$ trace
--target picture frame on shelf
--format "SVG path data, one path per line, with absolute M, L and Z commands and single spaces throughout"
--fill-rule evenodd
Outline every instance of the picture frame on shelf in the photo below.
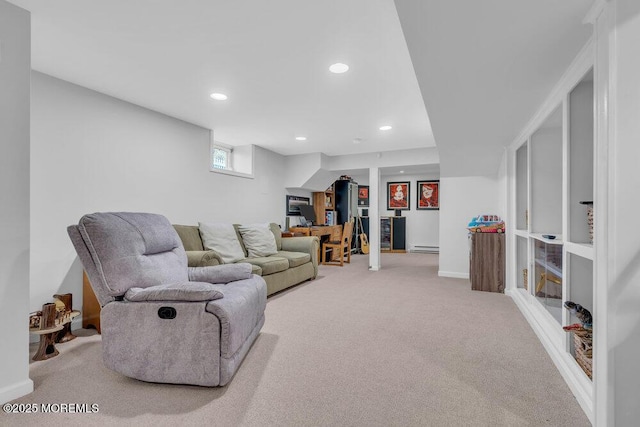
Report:
M 387 182 L 387 210 L 410 210 L 410 182 L 407 181 L 403 182 Z
M 416 209 L 421 210 L 439 210 L 439 180 L 430 180 L 426 181 L 417 181 L 417 185 L 418 189 L 417 194 L 417 205 Z
M 300 205 L 310 205 L 310 198 L 301 196 L 286 195 L 286 216 L 301 216 Z
M 369 207 L 369 186 L 367 185 L 359 185 L 358 188 L 358 206 L 361 207 Z

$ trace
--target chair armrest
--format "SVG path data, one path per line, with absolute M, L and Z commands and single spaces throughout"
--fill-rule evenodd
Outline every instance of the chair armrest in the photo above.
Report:
M 314 266 L 318 266 L 319 240 L 317 236 L 307 236 L 303 237 L 298 237 L 286 238 L 282 239 L 282 250 L 284 251 L 308 253 L 311 257 Z
M 219 287 L 209 283 L 192 281 L 183 283 L 167 285 L 160 285 L 144 288 L 131 288 L 124 294 L 124 300 L 132 302 L 157 301 L 189 301 L 193 302 L 200 301 L 209 301 L 223 298 L 224 294 L 220 291 Z
M 188 262 L 188 267 L 203 267 L 219 265 L 224 263 L 222 259 L 218 253 L 212 250 L 205 251 L 186 251 Z
M 234 263 L 236 264 L 231 264 L 203 267 L 188 267 L 188 276 L 190 281 L 197 282 L 202 282 L 224 284 L 231 282 L 250 278 L 252 274 L 252 265 L 248 263 Z

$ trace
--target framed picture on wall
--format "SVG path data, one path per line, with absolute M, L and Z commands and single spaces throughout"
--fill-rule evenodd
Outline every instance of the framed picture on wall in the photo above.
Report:
M 409 210 L 410 208 L 409 195 L 410 197 L 410 182 L 387 182 L 387 210 Z
M 418 181 L 417 184 L 418 189 L 417 196 L 417 210 L 439 210 L 439 180 L 432 180 L 430 181 Z
M 306 197 L 298 196 L 286 195 L 286 216 L 301 216 L 300 205 L 310 205 L 310 198 Z
M 368 207 L 369 205 L 369 186 L 367 185 L 359 185 L 358 188 L 358 206 L 361 207 Z

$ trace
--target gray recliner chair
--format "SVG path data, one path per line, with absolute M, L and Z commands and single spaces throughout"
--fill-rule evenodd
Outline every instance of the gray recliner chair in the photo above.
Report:
M 102 308 L 101 315 L 103 358 L 107 367 L 126 376 L 149 382 L 219 386 L 227 384 L 240 365 L 263 325 L 266 302 L 266 284 L 262 278 L 251 274 L 251 264 L 237 264 L 209 267 L 187 267 L 187 257 L 178 234 L 167 219 L 161 215 L 142 213 L 94 213 L 82 217 L 78 225 L 68 226 L 68 232 Z

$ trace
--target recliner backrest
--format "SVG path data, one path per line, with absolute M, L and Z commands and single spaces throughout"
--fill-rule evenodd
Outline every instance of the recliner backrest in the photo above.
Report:
M 122 213 L 96 213 L 83 216 L 78 225 L 69 227 L 69 234 L 74 244 L 101 305 L 105 304 L 114 297 L 122 295 L 132 287 L 144 288 L 158 285 L 188 282 L 187 257 L 178 234 L 166 218 L 158 214 L 121 212 Z

